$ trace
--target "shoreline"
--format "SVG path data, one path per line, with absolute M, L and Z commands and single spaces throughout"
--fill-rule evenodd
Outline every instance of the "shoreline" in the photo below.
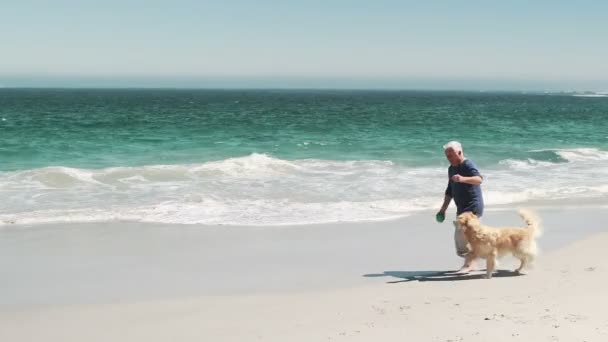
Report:
M 414 216 L 423 216 L 434 217 L 436 209 L 425 208 L 394 215 L 379 218 L 344 220 L 314 221 L 299 223 L 251 224 L 216 223 L 188 223 L 154 222 L 134 220 L 82 221 L 65 221 L 31 222 L 22 223 L 19 219 L 0 220 L 0 231 L 5 230 L 38 229 L 45 227 L 53 228 L 66 226 L 85 225 L 97 226 L 104 225 L 132 225 L 171 226 L 189 228 L 213 229 L 218 228 L 245 229 L 280 228 L 293 228 L 344 225 L 351 225 L 370 224 L 399 221 Z M 599 210 L 608 208 L 608 201 L 602 198 L 581 198 L 579 199 L 537 200 L 530 200 L 520 203 L 491 204 L 484 209 L 484 213 L 516 212 L 521 208 L 529 209 L 534 211 L 581 210 L 588 211 Z M 447 218 L 456 216 L 453 203 L 448 210 Z M 484 215 L 485 220 L 488 215 Z

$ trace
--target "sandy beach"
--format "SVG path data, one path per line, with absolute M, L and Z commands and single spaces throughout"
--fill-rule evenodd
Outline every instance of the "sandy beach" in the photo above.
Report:
M 601 208 L 538 209 L 545 232 L 539 243 L 543 251 L 534 268 L 520 277 L 511 272 L 513 259 L 504 259 L 499 266 L 500 272 L 491 280 L 482 279 L 480 271 L 464 276 L 445 274 L 460 266 L 461 260 L 453 254 L 451 223 L 436 224 L 425 213 L 393 221 L 284 227 L 221 227 L 143 225 L 123 223 L 11 228 L 0 231 L 2 288 L 0 296 L 0 339 L 4 341 L 227 341 L 360 341 L 406 339 L 418 341 L 605 341 L 608 337 L 608 297 L 604 294 L 608 277 L 605 247 L 608 241 Z M 486 224 L 516 224 L 520 221 L 513 209 L 489 212 L 485 220 Z
M 608 342 L 608 48 L 608 1 L 572 2 L 504 1 L 495 3 L 400 1 L 8 1 L 1 7 L 0 32 L 7 32 L 0 63 L 0 342 L 488 342 Z M 479 214 L 483 225 L 513 229 L 490 235 L 475 229 L 475 217 L 459 217 L 467 238 L 455 234 L 456 212 Z M 472 261 L 473 257 L 501 254 L 508 248 L 520 257 Z

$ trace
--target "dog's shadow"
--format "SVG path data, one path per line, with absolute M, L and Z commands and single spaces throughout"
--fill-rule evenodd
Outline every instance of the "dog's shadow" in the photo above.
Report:
M 479 279 L 485 279 L 486 274 L 485 270 L 481 270 L 468 273 L 457 273 L 457 271 L 388 271 L 378 274 L 365 274 L 364 277 L 390 277 L 402 279 L 400 280 L 389 281 L 386 283 L 397 283 L 413 281 L 418 281 L 422 282 L 427 281 L 457 281 Z M 502 270 L 498 270 L 491 276 L 496 278 L 505 277 L 513 277 L 522 275 L 522 274 L 514 271 Z

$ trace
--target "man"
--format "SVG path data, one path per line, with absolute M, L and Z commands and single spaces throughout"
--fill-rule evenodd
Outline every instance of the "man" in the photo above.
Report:
M 457 215 L 467 212 L 471 212 L 480 217 L 482 216 L 484 207 L 481 185 L 483 179 L 473 162 L 465 158 L 461 144 L 456 141 L 451 141 L 443 146 L 446 157 L 450 164 L 448 171 L 448 175 L 449 179 L 445 194 L 443 205 L 437 214 L 437 219 L 440 223 L 444 219 L 446 210 L 453 198 L 457 208 Z M 464 258 L 469 251 L 466 239 L 462 231 L 458 229 L 456 222 L 454 236 L 457 254 Z M 472 261 L 468 263 L 465 257 L 465 263 L 458 272 L 462 273 L 466 273 L 470 271 L 472 267 Z

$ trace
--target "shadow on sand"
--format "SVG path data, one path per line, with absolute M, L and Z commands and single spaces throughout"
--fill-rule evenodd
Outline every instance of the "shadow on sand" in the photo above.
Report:
M 365 274 L 364 277 L 389 277 L 398 278 L 402 280 L 389 281 L 386 283 L 397 283 L 413 281 L 455 281 L 479 279 L 485 279 L 485 269 L 464 274 L 456 271 L 388 271 L 378 274 Z M 521 274 L 513 271 L 503 270 L 499 270 L 493 273 L 493 278 L 521 276 Z

